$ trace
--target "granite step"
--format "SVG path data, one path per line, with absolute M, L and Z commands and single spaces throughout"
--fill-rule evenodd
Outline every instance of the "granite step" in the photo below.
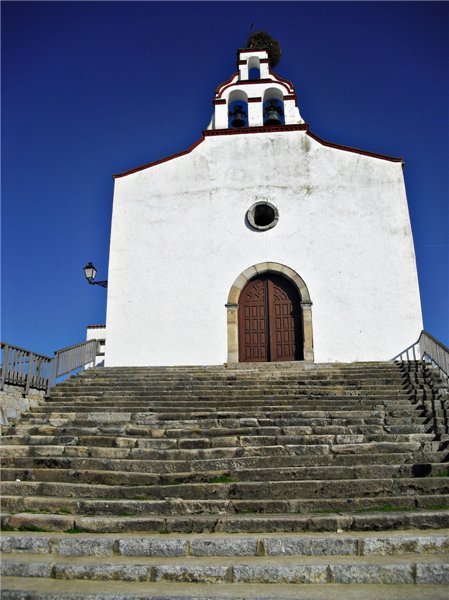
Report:
M 389 556 L 415 554 L 449 554 L 449 530 L 442 530 L 425 532 L 417 530 L 406 531 L 372 532 L 309 533 L 295 534 L 218 534 L 212 535 L 196 534 L 169 534 L 162 536 L 155 534 L 106 534 L 102 535 L 88 534 L 4 532 L 0 541 L 0 550 L 7 555 L 18 553 L 51 555 L 64 557 L 109 556 L 194 557 L 217 556 L 225 557 L 270 556 Z
M 293 584 L 387 584 L 420 584 L 435 581 L 436 575 L 440 584 L 449 584 L 449 566 L 446 554 L 420 554 L 411 558 L 407 556 L 332 556 L 331 560 L 326 556 L 301 556 L 291 557 L 279 555 L 266 558 L 262 556 L 230 557 L 191 557 L 109 556 L 106 562 L 103 557 L 65 557 L 53 555 L 36 556 L 24 553 L 13 558 L 5 557 L 1 565 L 2 576 L 26 577 L 42 577 L 66 580 L 118 580 L 142 582 L 171 582 L 229 584 L 233 583 L 260 584 L 288 583 Z
M 76 591 L 63 580 L 48 578 L 3 577 L 2 600 L 131 600 L 216 600 L 340 600 L 344 598 L 348 600 L 427 600 L 447 600 L 449 593 L 449 586 L 442 584 L 403 584 L 399 585 L 385 584 L 317 584 L 310 586 L 302 586 L 287 584 L 220 584 L 210 584 L 151 582 L 151 592 L 147 582 L 103 581 L 76 580 Z

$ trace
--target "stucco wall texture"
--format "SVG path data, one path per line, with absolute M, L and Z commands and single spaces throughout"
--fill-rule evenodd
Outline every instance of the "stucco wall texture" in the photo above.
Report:
M 116 179 L 112 223 L 108 293 L 106 366 L 147 365 L 219 364 L 227 361 L 226 301 L 233 282 L 249 266 L 267 261 L 283 264 L 297 272 L 307 285 L 312 303 L 314 362 L 341 362 L 389 359 L 415 340 L 423 327 L 414 250 L 401 163 L 325 146 L 302 131 L 285 131 L 209 136 L 188 154 Z M 246 211 L 254 202 L 267 200 L 279 210 L 279 224 L 267 231 L 254 231 L 245 222 Z

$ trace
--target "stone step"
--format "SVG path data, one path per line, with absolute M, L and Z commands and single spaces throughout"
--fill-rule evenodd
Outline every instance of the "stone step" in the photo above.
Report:
M 263 435 L 287 435 L 293 432 L 300 432 L 320 435 L 389 434 L 402 434 L 431 433 L 434 428 L 433 419 L 427 417 L 408 423 L 399 418 L 383 419 L 372 417 L 364 419 L 328 419 L 320 417 L 313 419 L 291 419 L 277 418 L 273 419 L 260 416 L 243 418 L 200 418 L 150 421 L 150 417 L 138 417 L 134 420 L 119 419 L 112 414 L 105 414 L 105 418 L 87 421 L 68 421 L 64 419 L 51 419 L 46 423 L 31 423 L 28 419 L 3 431 L 5 437 L 22 437 L 27 434 L 36 435 L 36 431 L 50 435 L 56 432 L 77 435 L 100 429 L 107 434 L 108 428 L 115 433 L 121 430 L 129 434 L 146 435 L 153 437 L 214 437 L 218 436 L 254 434 Z
M 388 425 L 374 424 L 350 425 L 346 424 L 334 425 L 313 424 L 305 425 L 268 425 L 256 419 L 250 419 L 254 422 L 246 426 L 237 426 L 214 421 L 205 423 L 204 420 L 189 422 L 184 421 L 171 423 L 157 422 L 153 426 L 132 421 L 116 421 L 112 419 L 103 423 L 96 421 L 80 421 L 68 422 L 64 419 L 53 420 L 47 425 L 38 428 L 36 432 L 36 423 L 18 425 L 13 431 L 17 436 L 42 432 L 44 428 L 51 435 L 58 431 L 75 435 L 92 432 L 108 434 L 114 432 L 137 436 L 147 436 L 183 440 L 189 439 L 238 437 L 251 435 L 264 437 L 301 435 L 320 436 L 346 436 L 349 440 L 350 436 L 362 436 L 368 440 L 375 440 L 384 441 L 390 433 L 393 440 L 398 436 L 413 436 L 419 438 L 423 435 L 432 439 L 434 432 L 429 424 Z M 6 434 L 11 433 L 9 429 Z
M 183 461 L 150 461 L 139 458 L 132 458 L 132 451 L 128 453 L 129 458 L 94 457 L 71 456 L 64 453 L 65 447 L 41 446 L 42 447 L 9 446 L 2 448 L 2 467 L 14 467 L 24 469 L 36 468 L 40 469 L 47 468 L 124 471 L 131 472 L 173 473 L 191 471 L 195 473 L 201 473 L 206 471 L 254 469 L 269 468 L 275 469 L 290 467 L 353 467 L 366 469 L 366 466 L 406 465 L 417 473 L 426 473 L 433 462 L 442 470 L 449 468 L 449 463 L 441 464 L 445 455 L 441 453 L 426 454 L 396 453 L 349 455 L 342 454 L 279 456 L 245 457 Z M 81 451 L 88 449 L 81 447 L 75 447 Z M 45 453 L 39 457 L 38 450 Z
M 189 413 L 213 411 L 226 412 L 243 412 L 247 409 L 253 412 L 264 411 L 299 411 L 312 412 L 316 411 L 335 412 L 349 411 L 350 415 L 354 411 L 379 411 L 386 412 L 403 411 L 420 411 L 430 407 L 442 410 L 446 407 L 441 398 L 411 398 L 406 396 L 394 398 L 390 396 L 353 396 L 346 398 L 339 396 L 326 397 L 309 395 L 302 397 L 297 395 L 283 396 L 269 395 L 253 397 L 245 395 L 231 397 L 217 396 L 189 396 L 188 394 L 180 396 L 149 396 L 145 395 L 127 396 L 108 396 L 81 395 L 76 398 L 66 398 L 56 401 L 49 400 L 32 411 L 37 413 L 60 412 L 79 412 L 100 411 L 112 408 L 117 411 L 172 413 L 180 412 Z
M 142 512 L 128 513 L 131 505 L 125 501 L 112 501 L 86 500 L 81 503 L 86 510 L 84 514 L 61 512 L 62 499 L 53 498 L 53 506 L 58 508 L 59 513 L 19 513 L 2 515 L 2 527 L 8 530 L 39 531 L 55 531 L 97 533 L 188 533 L 214 534 L 219 533 L 239 534 L 248 533 L 278 533 L 379 531 L 417 529 L 436 530 L 449 528 L 449 511 L 445 508 L 432 506 L 429 498 L 423 497 L 423 509 L 403 507 L 398 503 L 380 504 L 393 498 L 379 498 L 377 506 L 373 501 L 360 509 L 349 512 L 342 510 L 324 510 L 322 514 L 318 512 L 256 512 L 258 503 L 240 502 L 241 512 L 232 512 L 233 504 L 239 509 L 239 503 L 234 501 L 226 507 L 222 501 L 201 502 L 169 500 L 152 504 L 147 501 L 134 501 L 135 508 L 142 502 Z M 445 495 L 443 507 L 448 507 L 449 495 Z M 74 505 L 74 500 L 66 499 L 67 505 Z M 441 497 L 437 496 L 435 502 L 441 501 Z M 23 502 L 30 500 L 23 497 Z M 42 501 L 42 497 L 35 500 Z
M 284 388 L 277 388 L 273 384 L 262 387 L 252 386 L 247 389 L 231 388 L 222 388 L 213 385 L 202 388 L 184 388 L 174 389 L 168 386 L 159 388 L 148 386 L 137 387 L 127 386 L 122 388 L 100 385 L 98 387 L 88 386 L 74 387 L 72 391 L 68 390 L 59 390 L 51 395 L 59 400 L 69 399 L 79 395 L 83 397 L 88 396 L 94 396 L 100 398 L 108 397 L 112 398 L 121 397 L 129 398 L 136 397 L 161 399 L 193 397 L 194 398 L 222 398 L 231 400 L 244 397 L 261 398 L 268 395 L 288 399 L 292 397 L 299 398 L 306 398 L 310 397 L 326 399 L 332 397 L 344 399 L 359 398 L 386 398 L 397 399 L 413 397 L 432 397 L 430 390 L 425 389 L 413 391 L 409 389 L 402 389 L 397 386 L 382 387 L 373 385 L 368 388 L 350 388 L 343 386 L 328 388 L 314 388 L 309 386 L 302 388 L 291 386 Z
M 40 423 L 35 423 L 32 416 L 12 425 L 6 429 L 9 434 L 14 434 L 18 427 L 45 426 L 92 426 L 92 422 L 102 425 L 110 423 L 141 425 L 147 425 L 158 429 L 195 428 L 200 425 L 203 429 L 220 427 L 224 429 L 237 428 L 252 428 L 257 426 L 268 427 L 311 427 L 316 426 L 335 427 L 366 426 L 370 425 L 385 426 L 427 426 L 431 427 L 439 417 L 444 424 L 444 414 L 439 411 L 425 413 L 425 411 L 401 413 L 394 411 L 387 413 L 381 410 L 373 411 L 339 411 L 317 411 L 314 416 L 311 411 L 276 411 L 270 410 L 254 412 L 250 411 L 243 413 L 204 411 L 190 414 L 182 413 L 178 414 L 156 413 L 148 410 L 134 413 L 127 411 L 118 412 L 114 411 L 92 411 L 76 420 L 61 418 L 43 418 Z
M 61 427 L 65 425 L 72 427 L 76 425 L 83 427 L 98 425 L 114 424 L 140 426 L 145 425 L 155 429 L 195 429 L 199 427 L 206 430 L 220 428 L 225 432 L 230 429 L 245 429 L 249 431 L 256 426 L 273 428 L 288 427 L 333 427 L 337 429 L 341 427 L 382 426 L 399 426 L 411 428 L 424 426 L 430 428 L 434 421 L 434 415 L 422 415 L 411 418 L 397 416 L 385 417 L 379 415 L 360 417 L 342 413 L 340 417 L 328 417 L 323 413 L 319 413 L 314 417 L 296 417 L 294 413 L 265 413 L 253 414 L 249 412 L 244 416 L 229 414 L 199 413 L 190 417 L 183 415 L 175 415 L 170 419 L 159 417 L 153 413 L 139 413 L 135 415 L 128 413 L 96 413 L 99 417 L 73 421 L 62 419 L 46 419 L 41 423 L 34 423 L 27 419 L 6 428 L 4 434 L 13 435 L 19 427 Z M 94 412 L 88 415 L 93 416 Z
M 446 459 L 447 454 L 440 446 L 440 442 L 432 442 L 423 444 L 417 441 L 397 443 L 391 442 L 379 442 L 331 445 L 327 444 L 316 444 L 259 446 L 249 445 L 237 447 L 233 446 L 223 446 L 221 438 L 216 438 L 218 446 L 209 448 L 167 449 L 153 447 L 151 439 L 116 438 L 114 446 L 89 446 L 87 438 L 79 438 L 71 436 L 54 438 L 43 436 L 33 436 L 26 439 L 23 446 L 16 446 L 16 438 L 8 438 L 2 452 L 7 452 L 9 442 L 20 455 L 21 448 L 25 448 L 27 456 L 31 449 L 36 456 L 55 456 L 59 455 L 79 457 L 106 458 L 129 458 L 155 461 L 188 461 L 221 459 L 305 456 L 369 456 L 373 454 L 409 453 L 418 455 L 438 452 Z
M 131 377 L 135 378 L 144 377 L 168 377 L 185 376 L 193 378 L 217 376 L 230 377 L 238 376 L 240 378 L 257 376 L 258 377 L 286 377 L 290 376 L 307 377 L 329 377 L 341 376 L 355 373 L 364 374 L 406 375 L 413 376 L 439 372 L 435 369 L 427 369 L 421 365 L 414 369 L 406 369 L 402 366 L 385 361 L 371 364 L 355 362 L 351 363 L 304 363 L 298 362 L 290 363 L 286 362 L 272 363 L 242 363 L 230 365 L 179 366 L 160 367 L 156 366 L 148 367 L 105 367 L 85 370 L 80 374 L 82 378 L 100 378 Z
M 148 499 L 180 498 L 185 499 L 256 500 L 262 498 L 269 498 L 273 500 L 284 500 L 294 498 L 321 498 L 366 497 L 409 495 L 449 494 L 449 477 L 404 478 L 396 479 L 354 479 L 250 482 L 245 481 L 209 483 L 182 483 L 174 485 L 114 485 L 78 483 L 74 477 L 70 483 L 63 482 L 5 481 L 2 486 L 3 494 L 14 496 L 30 495 L 89 498 L 132 499 L 138 497 Z
M 406 531 L 372 532 L 309 533 L 295 534 L 216 534 L 212 535 L 196 534 L 169 534 L 162 536 L 158 534 L 87 534 L 4 532 L 0 541 L 1 552 L 9 555 L 19 553 L 60 556 L 65 557 L 108 556 L 144 557 L 194 557 L 217 556 L 223 557 L 272 556 L 383 556 L 431 554 L 449 554 L 449 530 L 441 530 L 424 532 L 417 530 Z
M 426 432 L 432 428 L 432 418 L 428 417 L 421 423 L 404 423 L 398 426 L 398 420 L 388 426 L 381 417 L 360 418 L 352 420 L 341 418 L 328 419 L 321 417 L 300 420 L 300 424 L 290 424 L 289 419 L 273 418 L 262 414 L 250 415 L 246 417 L 235 416 L 195 414 L 188 420 L 183 414 L 179 418 L 167 419 L 163 418 L 159 419 L 154 413 L 139 413 L 134 417 L 129 413 L 89 413 L 90 418 L 74 420 L 68 419 L 43 419 L 36 423 L 34 419 L 26 419 L 5 429 L 4 435 L 21 435 L 25 433 L 36 434 L 40 433 L 51 435 L 55 432 L 65 432 L 69 431 L 74 434 L 86 433 L 90 429 L 94 430 L 99 427 L 121 427 L 138 432 L 139 428 L 144 432 L 155 430 L 174 431 L 178 429 L 191 434 L 200 430 L 209 435 L 225 435 L 232 431 L 236 434 L 254 433 L 257 428 L 263 433 L 272 434 L 285 432 L 302 431 L 311 433 L 314 428 L 318 427 L 330 429 L 329 433 L 351 433 L 350 428 L 371 430 L 389 433 L 393 433 L 393 428 L 403 427 L 404 433 Z
M 386 412 L 401 411 L 405 413 L 409 411 L 421 411 L 429 407 L 441 410 L 445 408 L 444 404 L 439 400 L 432 401 L 422 400 L 413 401 L 407 398 L 393 400 L 389 397 L 353 397 L 349 400 L 338 396 L 325 398 L 309 396 L 302 398 L 293 395 L 288 398 L 276 396 L 270 396 L 251 398 L 243 395 L 232 399 L 199 396 L 195 397 L 146 397 L 142 396 L 130 397 L 109 397 L 99 398 L 92 396 L 79 396 L 80 400 L 76 402 L 69 399 L 59 402 L 48 402 L 40 407 L 40 412 L 46 411 L 48 406 L 54 412 L 83 412 L 85 408 L 95 411 L 108 410 L 111 406 L 118 411 L 122 410 L 138 412 L 177 413 L 182 412 L 186 414 L 211 411 L 238 413 L 267 411 L 282 412 L 293 411 L 316 412 L 341 412 L 345 410 L 351 414 L 358 411 L 381 411 Z
M 431 391 L 425 389 L 412 391 L 411 389 L 401 389 L 396 386 L 385 388 L 373 387 L 360 389 L 350 389 L 344 386 L 338 388 L 320 389 L 290 387 L 283 389 L 278 389 L 273 385 L 262 388 L 254 387 L 242 390 L 236 389 L 220 389 L 216 386 L 211 385 L 203 389 L 170 389 L 168 386 L 160 389 L 150 387 L 134 388 L 127 386 L 121 389 L 111 386 L 98 385 L 98 388 L 84 386 L 70 390 L 59 390 L 52 393 L 52 397 L 56 400 L 73 400 L 77 397 L 116 398 L 142 398 L 163 400 L 168 398 L 179 399 L 187 398 L 202 399 L 211 399 L 221 398 L 229 400 L 244 398 L 262 399 L 267 396 L 274 396 L 287 400 L 291 398 L 305 399 L 309 397 L 326 400 L 330 398 L 341 399 L 371 399 L 382 398 L 396 400 L 398 399 L 432 397 Z
M 97 371 L 91 375 L 84 374 L 79 377 L 65 380 L 61 385 L 65 388 L 77 385 L 94 385 L 100 383 L 116 383 L 120 385 L 124 382 L 139 384 L 152 383 L 156 384 L 165 383 L 195 385 L 207 384 L 213 382 L 224 385 L 235 385 L 258 384 L 270 381 L 280 385 L 290 383 L 305 385 L 311 384 L 324 385 L 329 385 L 341 383 L 353 383 L 368 384 L 376 380 L 382 385 L 388 385 L 392 383 L 410 381 L 410 376 L 406 378 L 403 374 L 392 372 L 385 373 L 363 372 L 342 373 L 336 372 L 330 372 L 325 375 L 318 373 L 313 374 L 291 373 L 280 371 L 276 374 L 270 373 L 265 374 L 257 373 L 247 374 L 243 372 L 238 374 L 213 374 L 197 376 L 189 374 L 169 375 L 162 376 L 152 373 L 151 366 L 145 374 L 136 375 L 106 376 Z M 413 382 L 427 382 L 428 376 L 424 373 L 418 373 L 413 376 Z
M 240 515 L 257 514 L 261 516 L 273 514 L 281 515 L 344 512 L 350 510 L 355 512 L 380 511 L 388 513 L 392 512 L 426 510 L 441 510 L 449 508 L 449 494 L 439 494 L 426 495 L 350 498 L 312 498 L 283 500 L 185 500 L 178 498 L 160 500 L 130 499 L 93 499 L 61 497 L 2 496 L 2 506 L 15 528 L 32 529 L 36 527 L 48 530 L 67 530 L 73 526 L 74 519 L 79 526 L 79 518 L 84 516 L 115 517 L 111 526 L 119 526 L 118 532 L 131 524 L 129 519 L 120 522 L 120 517 L 131 517 L 179 515 L 181 520 L 176 522 L 181 531 L 202 531 L 203 525 L 197 524 L 198 515 Z M 286 525 L 288 532 L 291 522 L 281 520 L 276 526 L 281 528 Z M 100 520 L 101 527 L 110 527 L 110 521 Z M 215 525 L 209 520 L 206 525 L 213 533 Z M 162 521 L 158 521 L 159 532 L 165 531 Z M 28 511 L 32 511 L 31 515 L 20 515 Z M 144 520 L 143 527 L 149 524 Z M 139 520 L 137 527 L 141 524 Z
M 384 426 L 379 424 L 373 425 L 339 425 L 267 426 L 260 424 L 257 419 L 252 419 L 252 425 L 237 427 L 224 427 L 216 422 L 205 426 L 201 421 L 193 422 L 188 425 L 176 422 L 171 424 L 162 423 L 144 424 L 131 421 L 116 421 L 112 418 L 104 421 L 99 420 L 68 422 L 63 419 L 53 420 L 48 424 L 21 423 L 12 430 L 5 431 L 5 437 L 12 433 L 14 437 L 43 434 L 53 436 L 57 433 L 78 436 L 100 434 L 98 441 L 111 434 L 152 437 L 162 444 L 169 440 L 178 440 L 178 445 L 192 445 L 194 440 L 198 441 L 197 447 L 209 447 L 215 438 L 240 438 L 246 443 L 246 438 L 261 438 L 263 442 L 271 445 L 281 439 L 289 440 L 284 443 L 295 443 L 294 438 L 299 437 L 303 444 L 303 436 L 307 436 L 311 443 L 319 443 L 323 438 L 325 443 L 331 443 L 328 436 L 332 437 L 333 443 L 359 443 L 373 441 L 434 440 L 434 432 L 429 425 Z
M 177 407 L 161 410 L 151 405 L 138 406 L 133 412 L 133 407 L 125 407 L 121 410 L 114 409 L 112 412 L 130 417 L 146 419 L 144 415 L 148 415 L 148 420 L 157 421 L 189 421 L 201 419 L 238 420 L 250 418 L 265 419 L 301 419 L 305 421 L 320 419 L 326 419 L 327 421 L 344 423 L 352 420 L 370 423 L 369 419 L 375 419 L 374 423 L 378 423 L 387 418 L 401 418 L 408 419 L 412 417 L 429 419 L 434 416 L 444 417 L 445 409 L 437 405 L 430 407 L 424 405 L 415 407 L 408 405 L 391 408 L 380 405 L 365 407 L 360 406 L 345 410 L 338 410 L 333 406 L 325 408 L 320 407 L 313 410 L 309 407 L 303 407 L 296 405 L 290 407 L 264 405 L 240 410 L 228 407 L 220 410 L 211 408 L 188 410 Z M 83 411 L 89 415 L 96 415 L 103 421 L 107 420 L 110 407 L 94 406 L 90 405 L 90 411 Z
M 414 407 L 411 413 L 410 404 L 403 408 L 390 408 L 376 405 L 372 410 L 354 410 L 340 411 L 300 410 L 295 406 L 295 410 L 283 411 L 283 416 L 268 416 L 264 414 L 254 418 L 266 420 L 265 424 L 308 425 L 311 419 L 316 420 L 321 419 L 323 424 L 364 424 L 388 422 L 395 423 L 423 423 L 429 418 L 422 414 L 424 411 L 423 407 Z M 83 406 L 61 406 L 55 411 L 47 407 L 28 413 L 21 418 L 24 422 L 36 418 L 48 419 L 71 418 L 73 414 L 83 418 L 93 412 L 98 412 L 122 414 L 129 414 L 132 419 L 141 413 L 146 414 L 150 412 L 154 414 L 153 405 L 97 405 L 93 407 L 91 402 Z M 250 410 L 242 417 L 222 417 L 214 415 L 210 410 L 208 415 L 203 416 L 202 420 L 207 422 L 213 419 L 225 427 L 229 423 L 240 423 L 242 419 L 246 420 L 249 413 L 258 411 Z M 265 411 L 269 413 L 273 412 L 273 406 L 266 405 L 259 408 L 259 412 Z M 192 418 L 182 420 L 177 419 L 184 424 L 190 423 Z M 159 422 L 163 421 L 158 414 Z M 276 413 L 280 412 L 276 406 Z M 368 412 L 368 416 L 363 415 Z
M 206 438 L 153 438 L 144 433 L 137 437 L 113 434 L 114 428 L 108 434 L 89 429 L 80 435 L 79 430 L 72 433 L 66 430 L 64 436 L 40 435 L 5 436 L 3 443 L 5 447 L 9 445 L 63 445 L 111 448 L 140 448 L 154 451 L 152 458 L 181 460 L 186 459 L 268 454 L 324 453 L 333 452 L 346 454 L 372 452 L 378 453 L 395 451 L 400 452 L 439 451 L 440 442 L 434 440 L 434 434 L 421 434 L 347 435 L 298 435 L 262 436 L 254 435 L 224 436 L 210 436 Z M 316 450 L 323 446 L 322 452 Z
M 164 380 L 169 379 L 198 380 L 215 378 L 232 381 L 236 379 L 240 381 L 247 379 L 262 379 L 266 378 L 277 379 L 285 378 L 310 379 L 344 378 L 353 376 L 362 377 L 408 378 L 429 377 L 435 374 L 435 370 L 418 369 L 414 372 L 404 370 L 385 362 L 378 365 L 373 365 L 369 368 L 361 367 L 359 363 L 353 363 L 342 368 L 335 364 L 326 366 L 315 362 L 312 368 L 304 369 L 300 368 L 296 369 L 289 368 L 285 363 L 274 369 L 258 368 L 244 368 L 232 369 L 218 366 L 214 369 L 196 370 L 191 367 L 176 370 L 160 369 L 156 367 L 142 367 L 138 370 L 128 369 L 104 368 L 88 369 L 80 373 L 76 380 L 98 380 L 131 379 L 135 380 L 148 379 Z M 74 381 L 73 377 L 62 382 L 67 385 Z
M 375 419 L 374 423 L 380 423 L 388 418 L 397 420 L 408 416 L 408 421 L 424 419 L 424 406 L 411 407 L 409 403 L 403 407 L 389 407 L 381 405 L 376 405 L 368 409 L 364 407 L 357 406 L 347 410 L 338 410 L 335 406 L 325 410 L 317 408 L 313 410 L 303 408 L 297 405 L 287 410 L 284 406 L 266 405 L 252 406 L 241 416 L 232 416 L 237 412 L 234 408 L 195 407 L 185 422 L 191 421 L 195 414 L 200 414 L 202 420 L 219 420 L 224 426 L 228 421 L 235 424 L 250 423 L 247 418 L 282 419 L 303 421 L 305 425 L 311 419 L 326 419 L 326 424 L 334 422 L 337 418 L 339 423 L 371 423 L 365 419 Z M 106 419 L 103 415 L 115 415 L 115 419 L 135 420 L 140 419 L 162 420 L 160 413 L 169 412 L 166 407 L 161 411 L 157 411 L 158 407 L 151 404 L 134 406 L 94 405 L 90 404 L 84 407 L 72 406 L 62 407 L 55 410 L 36 410 L 23 415 L 22 422 L 40 419 L 48 421 L 52 419 L 91 419 L 94 414 Z M 179 411 L 188 412 L 180 407 L 173 407 L 174 412 Z
M 294 558 L 282 555 L 267 557 L 216 557 L 189 557 L 109 556 L 106 562 L 103 557 L 83 557 L 71 556 L 69 560 L 63 556 L 51 555 L 36 556 L 24 553 L 13 558 L 4 557 L 1 566 L 2 576 L 29 577 L 42 577 L 66 580 L 84 579 L 106 581 L 111 579 L 128 581 L 206 583 L 222 584 L 227 583 L 267 584 L 285 583 L 296 584 L 325 584 L 329 583 L 352 584 L 368 583 L 409 584 L 421 584 L 438 579 L 438 583 L 449 584 L 449 565 L 445 554 L 422 554 L 411 557 L 397 556 L 333 556 L 331 561 L 328 556 L 298 556 Z
M 147 600 L 151 598 L 155 600 L 310 600 L 340 600 L 344 598 L 348 600 L 417 600 L 447 600 L 449 593 L 449 586 L 442 584 L 403 584 L 399 585 L 387 584 L 319 584 L 303 586 L 287 584 L 242 584 L 234 583 L 210 584 L 151 582 L 151 592 L 146 582 L 76 580 L 76 592 L 71 583 L 50 578 L 3 577 L 2 600 L 121 600 Z
M 38 412 L 45 412 L 49 407 L 51 412 L 81 412 L 90 407 L 90 411 L 97 411 L 108 410 L 112 405 L 118 412 L 124 410 L 149 412 L 149 410 L 159 413 L 173 413 L 180 412 L 189 413 L 213 411 L 222 412 L 241 412 L 247 410 L 254 412 L 266 411 L 283 412 L 291 411 L 302 412 L 333 412 L 340 413 L 347 410 L 350 414 L 354 412 L 371 412 L 380 411 L 385 412 L 404 411 L 421 411 L 430 406 L 441 409 L 445 407 L 440 401 L 431 402 L 423 401 L 413 403 L 408 398 L 400 401 L 391 401 L 387 399 L 364 399 L 353 397 L 348 401 L 338 397 L 324 400 L 319 398 L 307 398 L 303 399 L 291 397 L 285 400 L 275 396 L 268 396 L 250 400 L 246 397 L 229 401 L 222 398 L 210 400 L 206 399 L 165 399 L 159 400 L 139 398 L 123 399 L 96 399 L 90 396 L 83 396 L 80 402 L 47 403 L 41 406 Z
M 449 477 L 449 465 L 445 466 L 440 464 L 427 464 L 425 465 L 372 465 L 367 473 L 367 466 L 340 466 L 334 465 L 326 467 L 286 467 L 250 469 L 204 471 L 200 472 L 174 472 L 166 474 L 147 472 L 87 469 L 63 468 L 45 468 L 21 469 L 16 467 L 10 468 L 6 467 L 2 469 L 3 481 L 62 482 L 74 482 L 107 485 L 114 485 L 118 481 L 121 486 L 160 485 L 174 485 L 192 483 L 219 483 L 222 479 L 237 482 L 260 482 L 293 480 L 297 482 L 315 480 L 384 479 L 435 477 Z

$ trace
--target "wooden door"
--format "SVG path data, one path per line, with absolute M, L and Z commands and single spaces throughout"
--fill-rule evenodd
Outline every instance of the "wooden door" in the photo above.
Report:
M 251 280 L 242 291 L 239 302 L 239 361 L 244 362 L 258 362 L 302 360 L 303 356 L 302 351 L 303 342 L 302 335 L 302 316 L 299 296 L 292 284 L 282 277 L 270 274 Z

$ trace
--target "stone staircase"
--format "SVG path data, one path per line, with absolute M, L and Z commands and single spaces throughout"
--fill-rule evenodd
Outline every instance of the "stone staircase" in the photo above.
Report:
M 55 387 L 49 399 L 2 433 L 3 598 L 340 598 L 447 598 L 449 594 L 449 450 L 447 385 L 425 364 L 364 363 L 311 366 L 300 362 L 219 367 L 111 368 L 88 371 Z

